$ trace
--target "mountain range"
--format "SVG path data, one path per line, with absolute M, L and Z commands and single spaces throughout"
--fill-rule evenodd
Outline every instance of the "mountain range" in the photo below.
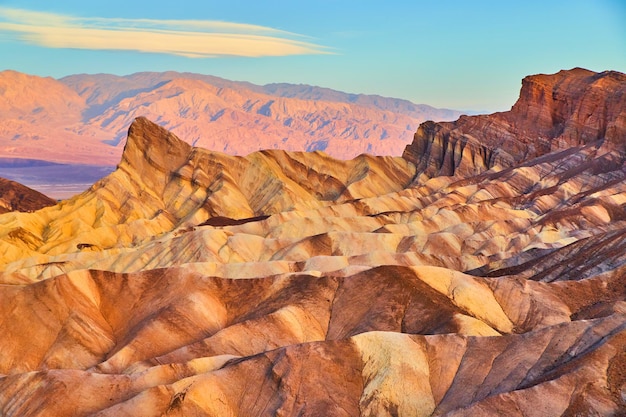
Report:
M 519 98 L 510 111 L 421 124 L 401 156 L 361 155 L 349 160 L 334 159 L 323 151 L 297 152 L 270 149 L 237 156 L 196 147 L 145 117 L 132 120 L 117 169 L 77 196 L 34 212 L 12 212 L 0 215 L 0 414 L 7 416 L 320 416 L 535 416 L 624 415 L 626 407 L 626 75 L 613 71 L 598 73 L 578 69 L 525 77 Z
M 108 74 L 74 75 L 59 79 L 37 77 L 13 71 L 1 71 L 0 76 L 0 156 L 7 158 L 33 159 L 64 163 L 98 165 L 114 165 L 119 161 L 125 142 L 127 128 L 136 117 L 146 117 L 178 135 L 192 145 L 236 155 L 244 155 L 262 149 L 278 149 L 300 151 L 322 150 L 336 158 L 349 159 L 363 153 L 398 156 L 411 139 L 418 125 L 425 120 L 453 120 L 460 115 L 459 111 L 439 109 L 402 100 L 369 95 L 348 94 L 328 89 L 303 85 L 275 84 L 260 86 L 244 82 L 237 82 L 206 75 L 170 72 L 156 73 L 138 73 L 127 76 L 117 76 Z

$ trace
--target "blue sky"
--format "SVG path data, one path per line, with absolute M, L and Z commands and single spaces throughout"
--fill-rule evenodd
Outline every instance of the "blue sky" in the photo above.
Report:
M 626 3 L 622 0 L 512 1 L 408 0 L 404 1 L 336 0 L 299 1 L 295 0 L 170 1 L 110 0 L 103 2 L 76 1 L 0 0 L 0 68 L 56 78 L 75 73 L 110 73 L 122 75 L 140 71 L 189 71 L 256 83 L 286 82 L 317 85 L 354 93 L 378 94 L 454 109 L 493 111 L 509 109 L 517 98 L 521 79 L 526 75 L 579 67 L 600 71 L 609 69 L 626 72 Z

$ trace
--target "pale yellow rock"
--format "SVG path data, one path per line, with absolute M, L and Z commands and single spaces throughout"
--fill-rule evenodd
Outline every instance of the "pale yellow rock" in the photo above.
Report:
M 430 376 L 428 358 L 423 347 L 407 335 L 388 332 L 370 332 L 353 337 L 352 340 L 360 352 L 364 363 L 363 372 L 363 377 L 366 382 L 360 401 L 361 416 L 390 416 L 395 415 L 430 416 L 435 408 L 435 404 L 429 380 Z
M 462 314 L 455 314 L 454 318 L 454 322 L 458 329 L 457 333 L 461 335 L 470 336 L 500 336 L 501 334 L 489 326 L 484 322 L 473 317 Z

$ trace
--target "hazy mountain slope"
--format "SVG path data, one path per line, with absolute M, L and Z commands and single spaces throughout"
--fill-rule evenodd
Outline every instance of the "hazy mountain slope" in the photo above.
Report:
M 436 109 L 425 105 L 417 105 L 403 100 L 361 95 L 350 101 L 348 94 L 318 87 L 304 86 L 311 94 L 300 94 L 302 87 L 285 84 L 279 89 L 268 86 L 263 87 L 196 74 L 161 73 L 139 73 L 126 77 L 106 78 L 101 82 L 101 76 L 75 75 L 61 80 L 85 97 L 95 113 L 97 109 L 103 114 L 92 122 L 111 130 L 109 124 L 119 123 L 114 130 L 119 141 L 124 138 L 123 131 L 136 116 L 144 116 L 157 121 L 194 145 L 231 154 L 243 155 L 260 149 L 305 150 L 324 150 L 336 157 L 347 159 L 362 153 L 399 155 L 402 143 L 407 143 L 417 124 L 427 119 L 447 120 L 456 118 L 460 112 Z
M 626 411 L 626 258 L 624 250 L 626 219 L 624 150 L 597 140 L 473 175 L 433 177 L 405 159 L 363 156 L 349 161 L 336 161 L 323 153 L 257 152 L 242 158 L 192 147 L 144 117 L 132 122 L 119 168 L 80 196 L 34 213 L 8 213 L 0 216 L 0 332 L 0 414 L 10 416 L 252 415 L 423 416 L 438 415 L 620 415 Z
M 375 95 L 357 94 L 351 94 L 325 88 L 306 85 L 296 85 L 283 83 L 281 84 L 269 84 L 261 87 L 260 91 L 273 95 L 284 97 L 296 98 L 306 100 L 316 100 L 349 103 L 354 103 L 366 107 L 377 108 L 384 111 L 391 111 L 407 115 L 417 119 L 450 120 L 455 119 L 458 115 L 458 111 L 446 109 L 439 109 L 423 104 L 415 104 L 409 101 L 405 100 L 383 97 Z
M 347 100 L 351 95 L 327 89 L 306 86 L 314 95 L 297 94 L 301 86 L 282 85 L 281 92 L 294 90 L 294 94 L 273 94 L 271 88 L 199 74 L 169 72 L 159 73 L 138 73 L 123 77 L 108 74 L 74 75 L 58 80 L 21 74 L 14 71 L 2 71 L 0 78 L 0 155 L 10 157 L 96 165 L 114 165 L 120 158 L 128 127 L 135 117 L 147 117 L 172 131 L 192 144 L 234 155 L 244 155 L 260 149 L 278 149 L 298 151 L 323 150 L 337 158 L 349 159 L 363 153 L 386 155 L 399 155 L 419 124 L 426 119 L 453 120 L 460 112 L 437 109 L 400 100 L 375 96 L 356 95 L 354 99 Z
M 172 71 L 159 73 L 155 72 L 141 72 L 122 77 L 108 74 L 96 74 L 92 75 L 82 74 L 68 76 L 59 80 L 86 98 L 89 105 L 109 105 L 123 98 L 131 92 L 151 88 L 175 79 L 197 80 L 218 88 L 225 88 L 233 90 L 249 90 L 260 94 L 288 98 L 296 98 L 301 100 L 343 103 L 353 103 L 384 111 L 390 111 L 403 114 L 415 118 L 430 118 L 436 120 L 451 120 L 458 116 L 459 112 L 454 110 L 436 108 L 423 104 L 416 104 L 406 100 L 365 94 L 352 94 L 326 88 L 308 85 L 283 83 L 279 84 L 269 84 L 262 86 L 242 81 L 233 81 L 214 76 L 184 72 L 180 73 Z
M 13 71 L 0 71 L 0 157 L 5 158 L 25 158 L 75 162 L 92 160 L 95 155 L 100 155 L 100 159 L 112 162 L 120 157 L 111 158 L 109 146 L 102 143 L 100 137 L 81 136 L 73 129 L 77 124 L 81 124 L 82 113 L 85 108 L 85 101 L 74 90 L 51 78 L 44 78 L 32 76 Z

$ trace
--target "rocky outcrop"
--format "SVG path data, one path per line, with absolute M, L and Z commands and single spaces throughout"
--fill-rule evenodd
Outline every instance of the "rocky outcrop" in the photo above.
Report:
M 0 178 L 0 214 L 12 211 L 29 212 L 38 210 L 42 208 L 54 205 L 55 201 L 40 193 L 16 182 L 2 178 Z
M 90 190 L 26 220 L 17 213 L 6 219 L 0 232 L 0 246 L 6 253 L 2 260 L 7 263 L 32 255 L 32 250 L 54 256 L 71 252 L 84 252 L 84 248 L 113 249 L 150 241 L 156 236 L 181 228 L 192 227 L 215 217 L 242 219 L 286 212 L 316 209 L 352 200 L 377 196 L 400 190 L 411 182 L 415 174 L 414 167 L 401 158 L 361 156 L 349 161 L 334 160 L 323 153 L 289 153 L 281 151 L 256 152 L 245 157 L 230 156 L 192 147 L 161 127 L 143 118 L 139 118 L 131 125 L 123 156 L 117 170 L 95 184 Z M 9 238 L 18 230 L 22 230 L 24 222 L 28 223 L 30 240 L 26 241 Z M 54 271 L 57 264 L 53 262 L 51 266 Z
M 517 123 L 522 140 L 531 143 L 535 137 L 537 154 L 601 141 L 605 141 L 610 149 L 626 150 L 626 93 L 626 75 L 616 71 L 608 71 L 597 73 L 577 68 L 569 71 L 562 71 L 553 75 L 542 75 L 528 76 L 523 80 L 519 99 L 510 112 L 504 115 L 511 123 Z M 547 143 L 538 142 L 543 139 Z
M 523 79 L 519 99 L 510 111 L 478 116 L 463 116 L 454 122 L 444 123 L 427 122 L 421 125 L 414 137 L 414 142 L 406 147 L 403 156 L 417 165 L 419 170 L 430 176 L 445 175 L 469 176 L 493 168 L 507 168 L 547 153 L 578 146 L 599 143 L 609 150 L 626 151 L 626 75 L 615 71 L 598 73 L 578 68 L 549 75 L 532 75 Z

